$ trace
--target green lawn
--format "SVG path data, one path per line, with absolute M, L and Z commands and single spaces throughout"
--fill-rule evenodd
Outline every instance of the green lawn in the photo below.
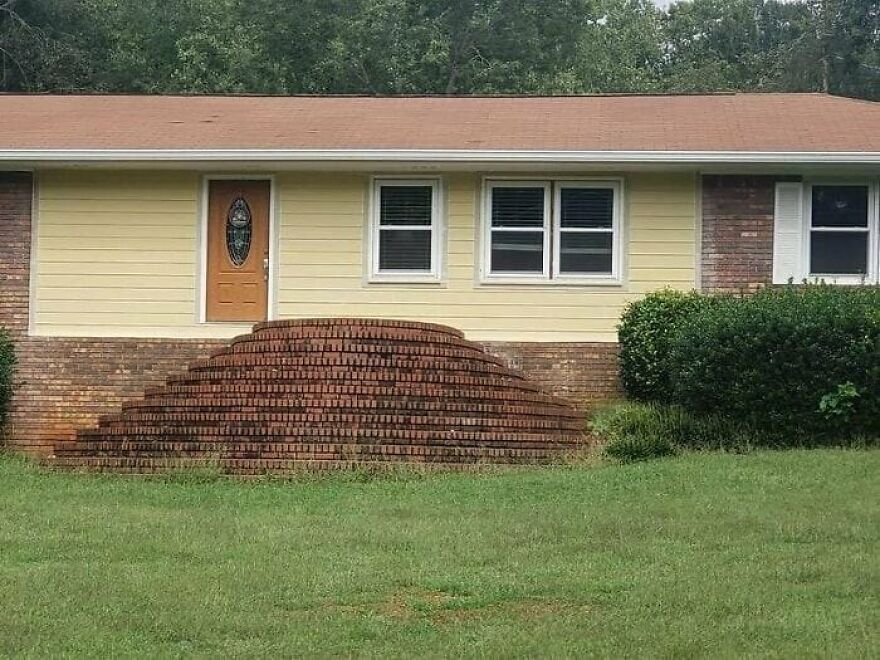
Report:
M 742 455 L 695 455 L 623 467 L 535 469 L 484 475 L 450 474 L 369 479 L 338 475 L 291 482 L 176 479 L 156 480 L 47 473 L 18 459 L 0 458 L 0 654 L 49 656 L 318 655 L 415 656 L 639 655 L 664 656 L 870 656 L 880 647 L 880 451 L 793 451 Z

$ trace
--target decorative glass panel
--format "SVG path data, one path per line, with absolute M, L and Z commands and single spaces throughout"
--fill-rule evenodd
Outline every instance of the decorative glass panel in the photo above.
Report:
M 542 232 L 502 231 L 492 231 L 491 259 L 490 269 L 494 273 L 542 273 L 544 268 L 544 238 Z
M 252 218 L 251 211 L 246 201 L 240 196 L 234 199 L 228 212 L 226 227 L 226 236 L 227 248 L 230 261 L 237 267 L 241 267 L 246 261 L 250 251 L 252 234 Z

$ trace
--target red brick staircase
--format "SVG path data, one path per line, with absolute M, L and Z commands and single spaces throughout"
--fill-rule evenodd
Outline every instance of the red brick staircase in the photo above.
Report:
M 140 473 L 163 471 L 188 466 L 211 466 L 232 474 L 288 473 L 305 469 L 341 468 L 367 464 L 414 463 L 448 467 L 550 462 L 585 442 L 583 418 L 568 405 L 552 397 L 451 328 L 425 323 L 363 319 L 321 319 L 271 322 L 256 325 L 252 334 L 239 337 L 204 361 L 191 365 L 185 374 L 169 377 L 164 386 L 147 389 L 143 400 L 124 405 L 118 414 L 103 417 L 96 428 L 79 432 L 75 441 L 58 444 L 52 463 L 57 467 Z

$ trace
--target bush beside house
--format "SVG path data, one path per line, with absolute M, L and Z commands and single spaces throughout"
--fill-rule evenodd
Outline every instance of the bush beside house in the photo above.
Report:
M 12 388 L 12 374 L 15 363 L 15 356 L 12 342 L 7 332 L 0 327 L 0 429 L 5 421 L 8 405 L 11 398 Z
M 750 297 L 712 296 L 661 291 L 630 305 L 623 316 L 620 328 L 622 382 L 627 395 L 636 402 L 599 414 L 593 424 L 594 431 L 609 441 L 609 454 L 633 459 L 669 453 L 677 446 L 736 449 L 756 445 L 780 447 L 861 442 L 863 438 L 880 436 L 880 287 L 843 288 L 820 284 L 800 287 L 768 288 Z

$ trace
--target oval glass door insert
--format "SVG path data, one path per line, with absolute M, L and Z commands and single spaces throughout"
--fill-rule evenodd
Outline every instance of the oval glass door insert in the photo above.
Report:
M 252 232 L 252 217 L 250 208 L 243 197 L 239 196 L 233 200 L 227 215 L 226 232 L 227 249 L 230 261 L 237 267 L 241 267 L 246 261 L 250 251 Z

